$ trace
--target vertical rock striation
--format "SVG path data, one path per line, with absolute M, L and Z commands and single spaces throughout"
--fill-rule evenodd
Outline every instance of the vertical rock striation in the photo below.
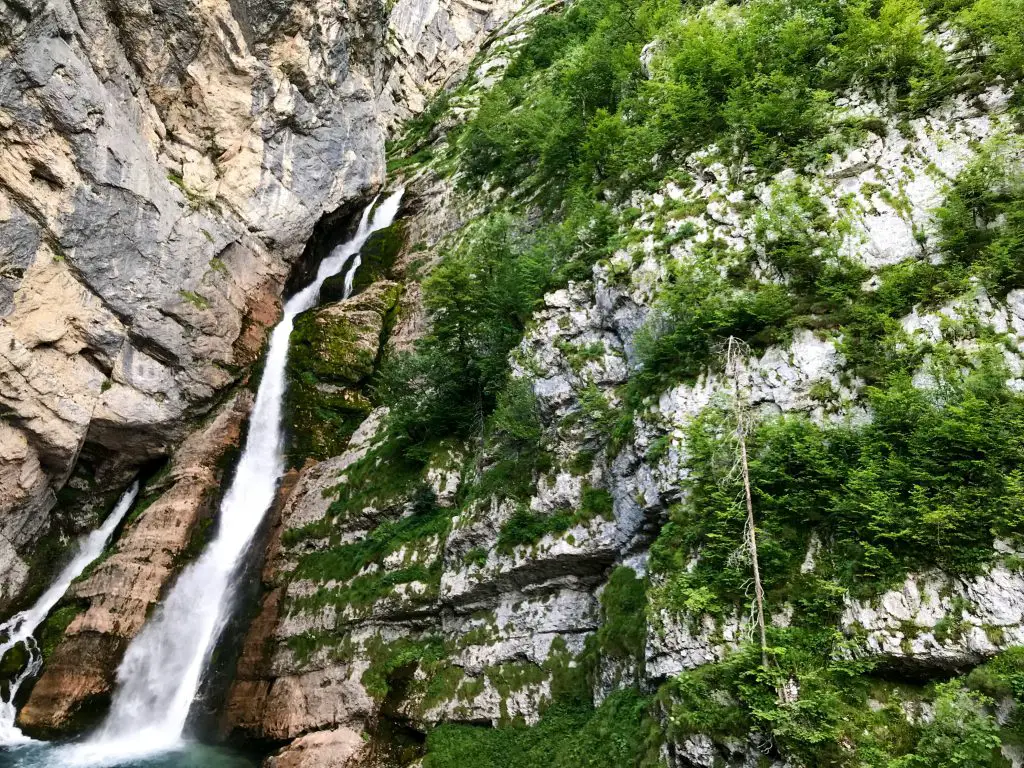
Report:
M 383 137 L 376 102 L 382 76 L 383 8 L 374 0 L 287 3 L 208 0 L 156 4 L 62 0 L 3 5 L 0 16 L 0 429 L 0 607 L 10 602 L 27 580 L 25 553 L 50 524 L 49 513 L 83 450 L 99 455 L 100 470 L 166 455 L 262 347 L 264 328 L 276 318 L 283 279 L 321 215 L 371 192 L 383 179 Z

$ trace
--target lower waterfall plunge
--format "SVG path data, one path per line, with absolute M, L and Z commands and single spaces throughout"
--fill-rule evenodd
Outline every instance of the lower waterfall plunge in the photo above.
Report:
M 401 189 L 388 197 L 372 214 L 373 202 L 363 213 L 358 230 L 350 240 L 338 246 L 321 263 L 314 281 L 286 302 L 282 319 L 273 330 L 244 449 L 233 481 L 220 506 L 217 535 L 200 557 L 180 574 L 163 603 L 129 647 L 117 672 L 117 686 L 108 716 L 97 732 L 85 742 L 65 748 L 62 756 L 64 765 L 92 766 L 113 765 L 181 747 L 184 743 L 184 731 L 190 710 L 215 645 L 230 616 L 234 594 L 233 581 L 239 565 L 274 498 L 284 468 L 281 421 L 289 338 L 295 317 L 315 304 L 323 281 L 350 264 L 345 283 L 345 295 L 350 294 L 353 274 L 359 265 L 358 251 L 372 233 L 391 224 L 403 195 Z
M 0 637 L 6 637 L 0 645 L 0 660 L 20 643 L 26 649 L 27 657 L 24 668 L 11 680 L 6 698 L 0 697 L 0 745 L 18 744 L 29 741 L 15 725 L 16 713 L 15 697 L 22 684 L 39 672 L 43 659 L 33 634 L 71 585 L 102 552 L 113 533 L 135 501 L 139 488 L 139 481 L 135 481 L 124 493 L 101 526 L 80 540 L 74 556 L 32 607 L 18 613 L 0 626 Z

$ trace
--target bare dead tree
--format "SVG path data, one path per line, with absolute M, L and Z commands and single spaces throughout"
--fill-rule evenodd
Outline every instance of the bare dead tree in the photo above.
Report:
M 746 438 L 751 420 L 747 407 L 745 392 L 741 384 L 743 362 L 749 355 L 749 347 L 742 341 L 730 335 L 726 345 L 726 375 L 732 384 L 733 408 L 736 427 L 735 432 L 739 450 L 740 470 L 743 482 L 746 512 L 745 538 L 751 559 L 755 600 L 756 624 L 758 630 L 763 665 L 767 666 L 767 647 L 764 611 L 764 593 L 761 581 L 757 545 L 757 538 L 747 453 Z

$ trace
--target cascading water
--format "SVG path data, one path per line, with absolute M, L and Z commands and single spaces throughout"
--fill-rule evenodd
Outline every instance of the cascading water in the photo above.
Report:
M 32 607 L 15 615 L 0 626 L 0 636 L 5 638 L 0 645 L 0 659 L 19 644 L 23 645 L 27 653 L 26 665 L 11 682 L 6 698 L 0 697 L 0 745 L 18 744 L 29 741 L 15 725 L 16 714 L 15 697 L 22 684 L 39 672 L 43 659 L 33 635 L 35 631 L 66 592 L 74 580 L 100 555 L 114 531 L 134 502 L 140 487 L 136 480 L 123 494 L 114 508 L 100 527 L 86 536 L 79 543 L 75 555 Z
M 183 734 L 190 709 L 217 640 L 230 617 L 233 594 L 233 579 L 273 498 L 284 469 L 281 419 L 289 338 L 295 317 L 315 304 L 323 281 L 338 272 L 351 260 L 345 283 L 345 296 L 349 295 L 355 269 L 359 266 L 358 251 L 372 233 L 391 224 L 400 204 L 401 190 L 388 197 L 369 217 L 374 204 L 366 207 L 354 238 L 334 249 L 320 265 L 315 280 L 286 303 L 282 319 L 272 333 L 246 443 L 232 483 L 221 504 L 217 536 L 199 558 L 181 573 L 161 607 L 130 645 L 117 673 L 118 684 L 107 719 L 90 741 L 70 748 L 64 763 L 93 766 L 111 765 L 177 748 L 183 743 Z

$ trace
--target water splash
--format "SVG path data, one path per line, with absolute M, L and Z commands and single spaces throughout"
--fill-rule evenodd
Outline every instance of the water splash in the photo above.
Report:
M 288 344 L 295 317 L 315 304 L 323 281 L 339 272 L 351 260 L 345 283 L 345 296 L 349 294 L 361 247 L 373 232 L 391 225 L 403 194 L 401 190 L 388 197 L 369 217 L 375 204 L 368 206 L 352 239 L 336 247 L 320 265 L 315 280 L 285 303 L 283 317 L 272 333 L 245 446 L 232 484 L 220 505 L 218 534 L 200 557 L 182 572 L 162 605 L 131 644 L 118 670 L 117 687 L 107 719 L 91 740 L 68 749 L 67 764 L 87 766 L 111 765 L 182 747 L 187 718 L 217 640 L 230 617 L 234 594 L 233 581 L 265 514 L 273 500 L 284 468 L 282 414 Z
M 32 607 L 16 614 L 0 626 L 0 637 L 6 638 L 0 645 L 0 660 L 17 645 L 23 645 L 27 655 L 27 661 L 24 667 L 10 683 L 6 698 L 0 696 L 0 745 L 7 745 L 31 742 L 15 725 L 16 713 L 15 698 L 23 683 L 37 675 L 44 661 L 33 634 L 74 581 L 102 552 L 114 531 L 134 502 L 139 489 L 138 481 L 134 481 L 121 497 L 116 505 L 99 528 L 82 538 L 72 559 Z

